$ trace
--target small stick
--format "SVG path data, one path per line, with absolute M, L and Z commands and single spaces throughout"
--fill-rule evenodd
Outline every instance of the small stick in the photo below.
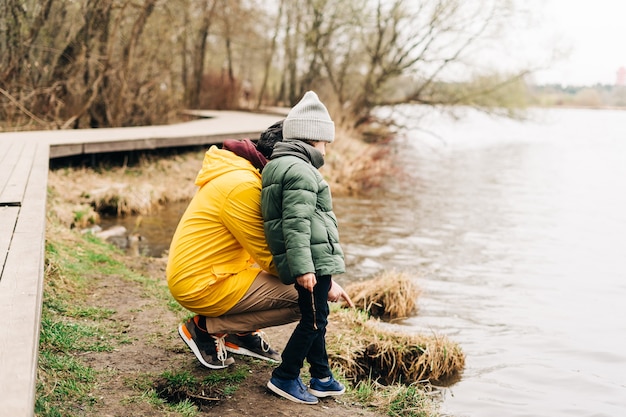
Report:
M 318 328 L 316 322 L 316 311 L 314 294 L 315 293 L 311 292 L 311 296 L 313 315 L 313 327 L 316 331 Z

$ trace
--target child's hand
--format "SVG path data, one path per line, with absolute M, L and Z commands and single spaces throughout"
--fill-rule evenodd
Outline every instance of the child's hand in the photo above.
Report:
M 314 273 L 307 273 L 305 274 L 300 276 L 295 279 L 298 284 L 313 293 L 313 289 L 317 282 L 316 278 Z

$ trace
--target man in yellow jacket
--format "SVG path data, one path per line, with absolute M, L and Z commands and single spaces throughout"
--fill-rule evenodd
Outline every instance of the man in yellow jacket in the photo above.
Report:
M 290 323 L 299 320 L 298 295 L 293 285 L 285 285 L 279 280 L 265 237 L 260 205 L 261 197 L 261 172 L 271 154 L 274 144 L 282 139 L 282 120 L 264 131 L 256 145 L 250 140 L 225 140 L 221 149 L 213 145 L 205 154 L 204 161 L 195 181 L 199 189 L 182 216 L 171 242 L 166 273 L 170 292 L 182 306 L 197 314 L 179 326 L 179 334 L 203 365 L 212 369 L 224 368 L 235 362 L 227 351 L 277 362 L 282 358 L 263 338 L 263 332 L 257 329 Z M 328 295 L 331 302 L 343 299 L 352 304 L 347 294 L 334 282 Z

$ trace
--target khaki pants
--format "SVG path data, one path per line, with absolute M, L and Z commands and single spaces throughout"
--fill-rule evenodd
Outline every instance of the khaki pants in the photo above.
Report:
M 294 285 L 285 285 L 277 277 L 262 271 L 257 276 L 243 298 L 225 314 L 218 317 L 206 317 L 206 324 L 208 333 L 241 333 L 294 322 L 300 320 L 300 311 L 298 305 L 298 294 Z

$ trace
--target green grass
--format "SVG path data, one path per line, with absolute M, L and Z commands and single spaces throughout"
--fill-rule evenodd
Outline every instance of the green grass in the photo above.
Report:
M 120 344 L 129 343 L 128 336 L 119 329 L 120 324 L 110 319 L 115 313 L 113 309 L 102 308 L 92 305 L 88 298 L 95 276 L 117 276 L 129 281 L 141 284 L 147 296 L 153 297 L 165 306 L 170 299 L 167 288 L 154 279 L 148 278 L 130 270 L 115 257 L 121 253 L 116 248 L 91 235 L 70 235 L 59 236 L 49 233 L 45 256 L 46 263 L 44 296 L 42 310 L 35 414 L 39 417 L 68 417 L 84 415 L 98 402 L 93 395 L 97 381 L 110 376 L 95 370 L 80 360 L 84 353 L 110 352 Z M 180 405 L 176 415 L 193 416 L 190 405 Z M 156 407 L 170 406 L 154 403 Z
M 209 385 L 216 386 L 223 384 L 236 384 L 241 382 L 245 379 L 249 372 L 249 367 L 245 365 L 241 365 L 228 372 L 211 373 L 206 376 L 203 380 L 203 382 Z
M 197 405 L 203 405 L 219 399 L 233 395 L 238 389 L 240 384 L 249 374 L 250 370 L 249 366 L 243 364 L 233 369 L 226 369 L 213 371 L 202 378 L 197 377 L 188 371 L 165 371 L 154 382 L 153 386 L 159 397 L 163 399 L 172 406 L 176 406 L 182 402 L 191 402 Z
M 413 385 L 409 385 L 399 390 L 390 403 L 388 409 L 388 415 L 391 417 L 429 417 L 429 399 L 425 396 L 424 391 Z
M 105 260 L 110 263 L 105 256 L 94 256 L 95 252 L 88 248 L 92 244 L 85 240 L 85 246 L 79 244 L 73 247 L 68 244 L 48 241 L 46 247 L 46 283 L 42 311 L 39 352 L 37 390 L 35 413 L 40 417 L 72 416 L 80 414 L 80 410 L 93 406 L 95 399 L 89 395 L 93 389 L 98 373 L 77 359 L 76 355 L 82 352 L 92 352 L 113 351 L 115 338 L 111 337 L 102 321 L 112 315 L 114 311 L 85 305 L 84 300 L 87 287 L 85 277 Z
M 389 417 L 433 417 L 438 415 L 438 410 L 439 404 L 425 386 L 417 384 L 408 385 L 396 384 L 386 386 L 371 380 L 363 380 L 347 391 L 358 403 L 368 405 L 385 412 Z
M 186 399 L 170 407 L 172 411 L 176 412 L 180 414 L 184 417 L 193 417 L 197 416 L 198 412 L 198 408 L 194 403 L 187 399 Z
M 79 352 L 95 352 L 112 351 L 114 346 L 110 343 L 106 341 L 108 335 L 105 331 L 94 325 L 63 321 L 62 318 L 53 315 L 46 311 L 42 316 L 40 336 L 40 349 L 56 352 L 66 353 Z
M 95 399 L 89 395 L 95 382 L 97 374 L 94 370 L 81 363 L 73 357 L 61 352 L 55 352 L 49 349 L 40 350 L 39 359 L 39 369 L 35 410 L 36 415 L 42 417 L 65 417 L 75 415 L 73 409 L 93 406 Z
M 124 403 L 142 402 L 147 403 L 153 406 L 157 409 L 166 409 L 176 413 L 183 417 L 194 417 L 198 415 L 199 410 L 196 404 L 186 398 L 179 401 L 170 401 L 157 391 L 155 387 L 155 379 L 153 375 L 147 374 L 142 374 L 135 378 L 125 380 L 126 385 L 140 392 L 139 395 L 126 399 Z M 172 388 L 183 389 L 189 389 L 194 387 L 197 382 L 196 378 L 187 372 L 176 373 L 171 371 L 167 371 L 162 374 L 165 378 Z

